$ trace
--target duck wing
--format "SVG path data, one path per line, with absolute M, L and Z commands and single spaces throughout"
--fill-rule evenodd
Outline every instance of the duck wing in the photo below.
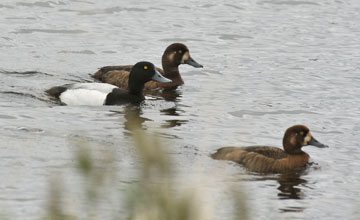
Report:
M 251 146 L 249 147 L 244 147 L 243 149 L 244 151 L 257 153 L 267 157 L 277 159 L 281 159 L 287 157 L 287 154 L 281 149 L 276 147 L 262 146 Z
M 249 147 L 226 147 L 218 149 L 215 153 L 210 156 L 214 159 L 221 160 L 228 160 L 236 162 L 242 164 L 246 168 L 252 171 L 264 173 L 277 172 L 282 172 L 286 170 L 286 166 L 284 166 L 284 162 L 286 161 L 287 155 L 284 151 L 276 147 L 254 146 Z
M 99 69 L 92 77 L 101 81 L 102 82 L 111 84 L 123 89 L 128 89 L 128 83 L 130 72 L 133 66 L 134 65 L 125 65 L 123 66 L 106 66 Z M 148 89 L 153 89 L 158 87 L 158 83 L 154 81 L 149 81 L 149 82 L 145 84 L 145 88 Z M 163 76 L 164 74 L 163 70 L 157 67 L 156 68 Z
M 120 66 L 105 66 L 100 68 L 96 73 L 92 75 L 92 77 L 101 81 L 102 81 L 103 74 L 104 75 L 111 71 L 118 70 L 125 71 L 130 73 L 131 69 L 132 69 L 133 65 L 124 65 Z

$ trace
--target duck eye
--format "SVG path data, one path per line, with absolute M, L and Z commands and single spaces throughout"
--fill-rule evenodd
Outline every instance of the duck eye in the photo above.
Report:
M 144 70 L 147 70 L 148 68 L 148 66 L 144 66 Z
M 182 50 L 178 50 L 178 53 L 181 54 L 184 52 Z
M 300 131 L 299 133 L 302 137 L 304 135 L 304 131 Z

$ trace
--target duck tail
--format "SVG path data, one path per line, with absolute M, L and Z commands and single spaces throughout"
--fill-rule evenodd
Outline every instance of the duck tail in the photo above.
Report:
M 218 149 L 216 152 L 210 155 L 213 159 L 219 160 L 223 160 L 225 159 L 227 154 L 233 152 L 235 148 L 236 147 L 225 147 Z
M 46 94 L 47 92 L 47 94 L 56 98 L 60 98 L 59 97 L 61 94 L 62 93 L 68 89 L 64 86 L 55 86 L 57 87 L 53 87 L 45 91 Z
M 100 69 L 95 73 L 92 75 L 90 76 L 93 77 L 94 79 L 101 80 L 102 80 L 102 78 L 104 74 L 103 68 Z

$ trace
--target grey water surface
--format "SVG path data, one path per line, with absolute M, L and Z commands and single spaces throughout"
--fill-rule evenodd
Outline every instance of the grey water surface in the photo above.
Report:
M 46 213 L 50 178 L 54 176 L 63 176 L 64 184 L 70 188 L 80 181 L 74 170 L 75 141 L 85 141 L 94 146 L 95 158 L 101 160 L 103 150 L 115 148 L 119 182 L 116 190 L 125 194 L 131 184 L 138 181 L 139 161 L 132 144 L 127 117 L 129 111 L 134 111 L 141 120 L 138 125 L 160 138 L 176 167 L 174 175 L 183 188 L 190 189 L 197 185 L 207 196 L 215 219 L 230 219 L 232 210 L 228 206 L 226 188 L 237 187 L 246 193 L 250 219 L 360 219 L 360 147 L 360 0 L 311 0 L 197 1 L 161 1 L 40 0 L 1 0 L 0 5 L 0 172 L 0 214 L 10 219 L 39 219 Z M 179 68 L 186 83 L 171 94 L 148 94 L 147 99 L 139 108 L 132 109 L 126 106 L 97 107 L 75 106 L 61 106 L 45 95 L 44 90 L 56 85 L 77 82 L 93 82 L 89 75 L 104 65 L 133 64 L 142 60 L 150 61 L 161 67 L 161 56 L 166 47 L 173 42 L 185 43 L 196 61 L 205 66 L 202 70 L 183 65 Z M 283 134 L 286 128 L 295 124 L 306 124 L 316 138 L 331 148 L 321 149 L 309 146 L 304 148 L 314 164 L 303 173 L 264 175 L 250 173 L 235 163 L 211 160 L 208 155 L 220 147 L 231 145 L 268 145 L 281 147 Z M 122 202 L 114 199 L 116 206 L 106 202 L 99 219 L 110 219 L 111 213 L 116 213 L 126 219 L 127 211 Z M 77 195 L 78 191 L 75 186 L 69 193 L 66 209 L 75 214 L 83 200 Z

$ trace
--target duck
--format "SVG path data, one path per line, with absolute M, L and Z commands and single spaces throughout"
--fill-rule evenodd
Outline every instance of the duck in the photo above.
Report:
M 88 105 L 92 106 L 97 105 L 119 105 L 128 103 L 137 104 L 141 103 L 145 99 L 143 93 L 144 84 L 151 80 L 164 83 L 171 83 L 171 80 L 163 76 L 159 73 L 151 62 L 143 61 L 135 64 L 132 68 L 130 72 L 127 89 L 122 89 L 109 83 L 82 83 L 68 84 L 66 85 L 53 87 L 45 91 L 47 94 L 60 100 L 62 104 L 69 105 Z
M 179 71 L 179 65 L 183 64 L 187 64 L 192 66 L 196 68 L 203 68 L 203 66 L 194 60 L 190 55 L 189 48 L 188 50 L 187 46 L 181 43 L 173 43 L 167 47 L 163 54 L 162 59 L 162 64 L 163 70 L 159 68 L 156 68 L 163 76 L 171 80 L 171 83 L 166 83 L 160 82 L 150 81 L 145 84 L 145 89 L 153 89 L 162 88 L 166 90 L 173 90 L 184 83 Z M 99 69 L 92 77 L 100 81 L 118 86 L 120 88 L 126 89 L 128 85 L 127 81 L 128 81 L 130 72 L 132 68 L 132 65 L 125 65 L 121 66 L 106 66 Z
M 312 135 L 309 129 L 304 125 L 295 125 L 286 129 L 283 139 L 283 146 L 284 150 L 276 147 L 266 146 L 231 147 L 224 147 L 219 149 L 214 153 L 210 155 L 213 159 L 220 160 L 228 160 L 236 162 L 242 165 L 250 171 L 261 173 L 286 173 L 306 166 L 310 156 L 302 150 L 302 147 L 310 145 L 320 148 L 327 148 L 328 146 L 317 141 Z

